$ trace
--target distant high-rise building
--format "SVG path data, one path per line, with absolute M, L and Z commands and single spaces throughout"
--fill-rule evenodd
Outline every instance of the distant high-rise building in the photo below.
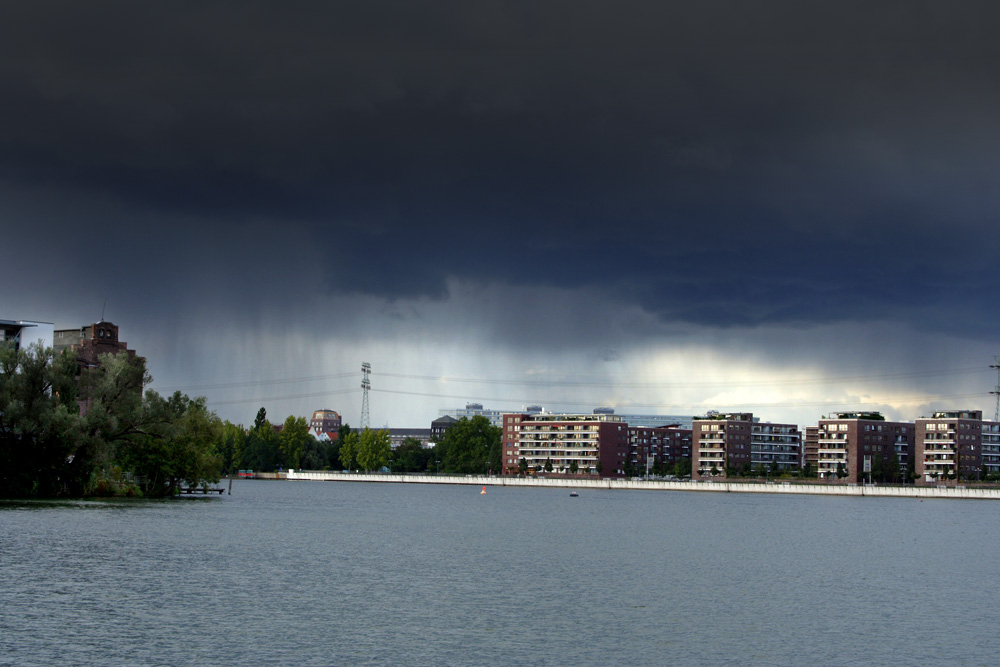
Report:
M 476 416 L 481 416 L 487 418 L 492 425 L 499 427 L 502 425 L 504 412 L 502 410 L 486 409 L 481 403 L 467 403 L 464 409 L 462 408 L 439 409 L 439 417 L 450 416 L 457 420 L 464 419 L 471 419 Z M 541 412 L 541 407 L 537 409 Z

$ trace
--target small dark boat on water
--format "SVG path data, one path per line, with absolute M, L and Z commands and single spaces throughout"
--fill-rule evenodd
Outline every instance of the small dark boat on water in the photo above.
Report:
M 579 494 L 575 491 L 571 491 L 570 496 L 573 497 L 577 497 Z

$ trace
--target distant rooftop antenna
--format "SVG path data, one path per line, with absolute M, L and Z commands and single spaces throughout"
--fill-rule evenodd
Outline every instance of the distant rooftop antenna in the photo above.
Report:
M 362 367 L 363 379 L 361 384 L 363 391 L 363 396 L 361 416 L 361 431 L 369 427 L 369 398 L 371 366 L 369 362 L 363 362 Z
M 104 304 L 102 308 L 102 313 L 101 317 L 100 322 L 104 322 L 105 320 L 105 314 L 107 302 L 107 296 L 104 301 Z
M 996 396 L 996 404 L 994 416 L 994 422 L 1000 421 L 1000 356 L 994 356 L 994 363 L 990 367 L 997 370 L 997 387 L 989 394 Z

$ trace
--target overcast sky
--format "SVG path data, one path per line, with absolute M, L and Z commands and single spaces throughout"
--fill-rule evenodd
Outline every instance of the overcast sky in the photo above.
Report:
M 994 2 L 546 2 L 107 2 L 41 1 L 0 7 L 0 222 L 4 272 L 0 318 L 41 320 L 73 328 L 105 318 L 119 325 L 121 337 L 147 359 L 156 390 L 204 395 L 221 417 L 248 424 L 262 405 L 273 421 L 330 407 L 357 426 L 361 410 L 361 362 L 372 363 L 371 425 L 427 427 L 441 409 L 474 401 L 505 410 L 536 402 L 553 411 L 591 411 L 598 404 L 636 413 L 701 414 L 710 409 L 752 411 L 764 420 L 811 424 L 833 410 L 865 409 L 908 420 L 938 409 L 977 408 L 992 416 L 1000 307 L 1000 12 Z

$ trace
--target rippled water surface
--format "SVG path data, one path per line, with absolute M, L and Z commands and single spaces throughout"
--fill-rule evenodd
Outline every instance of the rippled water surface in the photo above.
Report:
M 1000 534 L 996 502 L 625 491 L 583 491 L 573 499 L 566 490 L 491 487 L 483 497 L 478 487 L 302 482 L 239 481 L 230 496 L 166 501 L 0 503 L 0 665 L 381 665 L 942 664 L 992 665 L 1000 661 Z

